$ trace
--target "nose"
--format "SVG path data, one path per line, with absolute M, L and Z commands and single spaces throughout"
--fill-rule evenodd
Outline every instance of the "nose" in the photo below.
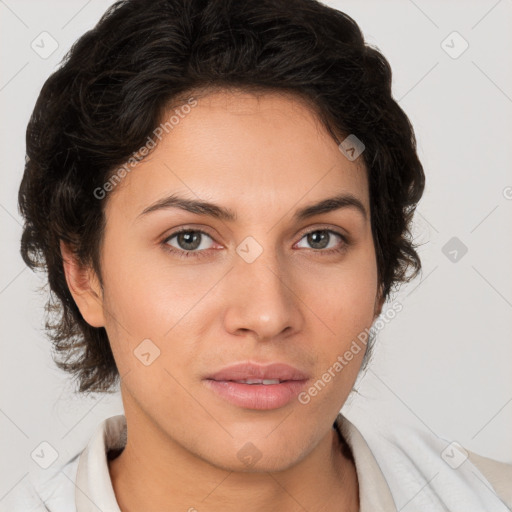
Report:
M 224 326 L 227 332 L 236 335 L 252 334 L 258 341 L 266 341 L 288 336 L 302 328 L 304 318 L 299 297 L 298 285 L 289 264 L 284 266 L 273 250 L 267 249 L 254 261 L 249 263 L 241 257 L 235 256 L 233 270 L 229 272 L 224 284 L 226 296 L 224 316 Z

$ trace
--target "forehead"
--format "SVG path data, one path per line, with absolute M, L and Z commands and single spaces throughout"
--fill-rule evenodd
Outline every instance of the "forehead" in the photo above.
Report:
M 304 101 L 294 95 L 275 93 L 256 94 L 238 91 L 219 91 L 196 98 L 194 107 L 184 109 L 178 117 L 179 106 L 167 112 L 162 119 L 162 125 L 173 116 L 172 127 L 165 132 L 151 153 L 131 170 L 109 197 L 107 211 L 114 209 L 133 218 L 152 202 L 173 192 L 196 199 L 207 199 L 231 206 L 236 210 L 243 207 L 248 215 L 261 216 L 302 201 L 309 202 L 337 192 L 348 192 L 358 196 L 368 208 L 367 177 L 362 158 L 352 161 L 348 160 L 312 110 Z

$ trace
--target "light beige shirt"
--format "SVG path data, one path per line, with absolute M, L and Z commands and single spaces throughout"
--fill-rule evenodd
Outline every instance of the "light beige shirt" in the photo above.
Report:
M 54 476 L 44 483 L 40 482 L 33 486 L 30 496 L 27 494 L 4 510 L 10 512 L 46 511 L 55 512 L 121 512 L 116 499 L 109 473 L 107 455 L 110 450 L 119 450 L 125 447 L 127 433 L 125 415 L 118 415 L 106 419 L 101 423 L 83 451 L 75 456 Z M 359 430 L 345 417 L 340 414 L 336 422 L 354 457 L 359 484 L 360 512 L 395 512 L 399 510 L 384 474 L 366 441 Z M 496 499 L 496 508 L 492 510 L 465 510 L 460 512 L 500 512 L 504 510 L 512 510 L 512 465 L 495 461 L 469 452 L 469 460 L 487 479 L 478 492 L 484 492 Z M 413 507 L 405 508 L 407 512 L 415 510 Z M 8 503 L 16 499 L 13 495 Z M 432 512 L 439 510 L 432 507 Z M 459 512 L 454 509 L 449 512 Z

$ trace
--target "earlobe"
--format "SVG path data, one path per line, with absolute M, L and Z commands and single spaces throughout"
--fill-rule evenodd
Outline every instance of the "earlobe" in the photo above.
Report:
M 87 323 L 94 327 L 101 327 L 105 326 L 105 320 L 103 312 L 103 298 L 100 283 L 94 271 L 90 267 L 85 267 L 77 260 L 76 256 L 66 243 L 61 240 L 60 245 L 64 271 L 68 287 L 73 298 L 83 317 Z

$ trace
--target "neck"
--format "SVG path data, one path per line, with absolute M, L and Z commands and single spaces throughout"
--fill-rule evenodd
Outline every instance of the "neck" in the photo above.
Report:
M 299 512 L 359 511 L 359 504 L 357 473 L 348 446 L 340 442 L 337 431 L 332 428 L 313 451 L 295 465 L 285 470 L 274 472 L 234 472 L 217 467 L 187 451 L 159 432 L 163 438 L 154 443 L 148 443 L 148 439 L 156 439 L 138 428 L 136 424 L 130 432 L 126 446 L 119 456 L 109 462 L 109 470 L 116 498 L 122 511 L 158 510 L 163 512 L 181 510 L 193 512 L 204 510 L 228 512 L 243 510 L 249 512 L 262 511 Z

